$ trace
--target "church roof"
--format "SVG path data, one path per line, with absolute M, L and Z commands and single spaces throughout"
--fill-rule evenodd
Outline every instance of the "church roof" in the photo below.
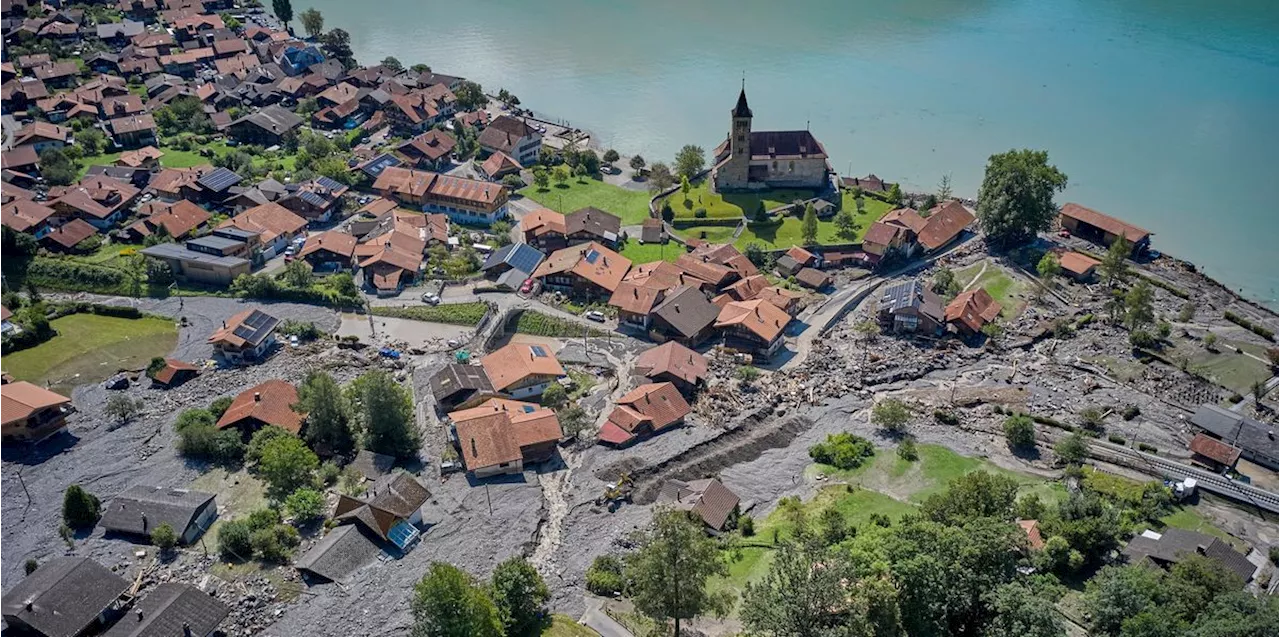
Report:
M 732 116 L 736 118 L 744 117 L 748 118 L 752 117 L 752 112 L 749 107 L 745 93 L 745 87 L 740 92 L 737 102 L 732 112 Z
M 807 130 L 800 131 L 752 131 L 750 138 L 750 150 L 752 159 L 789 159 L 812 158 L 827 158 L 825 147 Z

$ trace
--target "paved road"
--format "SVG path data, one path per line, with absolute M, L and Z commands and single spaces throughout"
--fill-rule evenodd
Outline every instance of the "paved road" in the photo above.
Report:
M 585 596 L 586 610 L 579 623 L 591 628 L 604 637 L 635 637 L 627 629 L 607 615 L 602 609 L 604 600 L 590 596 Z

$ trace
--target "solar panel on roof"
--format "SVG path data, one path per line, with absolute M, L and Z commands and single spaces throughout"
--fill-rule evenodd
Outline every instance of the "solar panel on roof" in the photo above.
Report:
M 527 244 L 513 244 L 514 248 L 506 256 L 506 262 L 511 265 L 513 269 L 519 270 L 526 273 L 532 273 L 542 261 L 543 257 L 542 253 Z
M 376 178 L 387 168 L 401 165 L 402 162 L 395 156 L 388 154 L 383 154 L 365 165 L 362 170 L 368 174 Z
M 317 207 L 324 207 L 326 203 L 325 199 L 315 192 L 305 191 L 298 195 L 299 199 L 310 205 Z
M 344 185 L 330 178 L 321 176 L 315 180 L 317 184 L 325 188 L 332 190 L 338 190 L 343 189 Z
M 530 347 L 532 352 L 536 357 L 545 357 L 548 355 L 546 351 L 542 346 L 535 345 Z
M 593 249 L 587 252 L 584 258 L 590 264 L 594 265 L 598 259 L 601 254 L 597 251 Z
M 196 180 L 201 187 L 215 191 L 223 191 L 240 182 L 244 179 L 239 175 L 226 168 L 218 168 Z

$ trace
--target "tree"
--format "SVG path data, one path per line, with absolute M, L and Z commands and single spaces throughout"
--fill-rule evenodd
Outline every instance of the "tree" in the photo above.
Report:
M 141 413 L 144 402 L 140 399 L 132 399 L 123 394 L 113 394 L 107 401 L 103 411 L 104 415 L 111 417 L 117 422 L 122 424 L 127 423 L 135 418 Z
M 307 488 L 300 488 L 288 495 L 284 502 L 284 508 L 297 522 L 306 523 L 324 517 L 325 501 L 324 495 L 315 489 Z
M 835 434 L 829 434 L 824 441 L 811 446 L 809 452 L 810 456 L 815 462 L 832 466 L 844 470 L 853 470 L 875 454 L 874 446 L 867 440 L 847 432 L 842 432 Z
M 357 422 L 362 425 L 366 433 L 365 447 L 372 451 L 402 458 L 416 458 L 421 442 L 416 424 L 411 397 L 406 389 L 395 381 L 387 371 L 372 371 L 362 375 L 352 382 L 347 391 Z
M 568 436 L 576 437 L 590 424 L 586 412 L 575 402 L 559 410 L 557 414 L 563 432 Z
M 933 275 L 931 288 L 933 292 L 949 299 L 954 297 L 960 293 L 961 289 L 960 283 L 956 280 L 954 272 L 949 268 L 945 266 L 941 266 Z
M 1008 444 L 1013 448 L 1034 449 L 1035 445 L 1035 429 L 1033 420 L 1025 414 L 1016 414 L 1008 416 L 1004 423 L 1004 430 Z
M 674 183 L 674 178 L 669 167 L 664 163 L 658 162 L 650 166 L 648 179 L 650 191 L 663 191 L 671 187 Z
M 321 371 L 310 371 L 298 388 L 299 401 L 295 410 L 306 415 L 306 441 L 312 447 L 333 455 L 347 455 L 354 449 L 355 439 L 351 426 L 350 406 L 338 383 L 328 373 Z
M 989 159 L 978 195 L 977 216 L 988 239 L 998 245 L 1012 245 L 1020 243 L 1049 228 L 1057 213 L 1053 200 L 1054 194 L 1065 189 L 1068 177 L 1048 162 L 1048 152 L 1023 149 L 992 155 Z
M 455 93 L 458 107 L 464 110 L 470 111 L 483 107 L 488 101 L 480 84 L 472 81 L 462 81 Z
M 887 198 L 890 203 L 896 206 L 902 205 L 903 197 L 899 184 L 895 183 L 891 185 L 891 187 L 887 194 Z
M 69 527 L 76 530 L 94 527 L 100 517 L 101 504 L 98 498 L 85 490 L 77 484 L 73 484 L 65 490 L 62 511 L 63 522 Z
M 318 37 L 323 31 L 324 19 L 320 11 L 314 8 L 308 8 L 300 13 L 298 16 L 303 27 L 309 38 L 314 39 Z
M 577 183 L 585 183 L 584 178 L 588 172 L 585 163 L 580 163 L 573 168 L 573 173 L 576 178 Z
M 1070 435 L 1060 440 L 1054 447 L 1055 454 L 1064 462 L 1071 464 L 1078 464 L 1084 460 L 1088 455 L 1088 447 L 1083 435 L 1077 432 Z
M 741 619 L 751 634 L 766 634 L 778 637 L 836 637 L 872 634 L 868 629 L 862 590 L 863 586 L 846 554 L 834 549 L 825 547 L 812 538 L 796 542 L 785 542 L 776 550 L 768 572 L 759 582 L 746 584 L 741 609 Z
M 645 165 L 645 159 L 640 155 L 638 154 L 631 157 L 629 164 L 630 168 L 634 171 L 639 171 L 643 169 Z
M 203 105 L 197 97 L 191 96 L 182 96 L 173 99 L 166 105 L 155 110 L 154 119 L 161 135 L 175 135 L 186 132 L 201 134 L 208 134 L 214 131 L 211 119 L 203 110 Z
M 1137 330 L 1154 323 L 1155 316 L 1153 307 L 1154 295 L 1152 287 L 1143 279 L 1133 286 L 1125 295 L 1125 305 L 1126 309 L 1125 322 L 1130 330 Z
M 178 536 L 172 525 L 167 522 L 163 522 L 151 531 L 150 538 L 153 545 L 166 552 L 174 548 L 178 542 Z
M 76 181 L 77 167 L 61 148 L 46 148 L 39 155 L 38 165 L 42 177 L 51 185 L 70 185 Z
M 564 387 L 559 383 L 553 382 L 544 390 L 541 399 L 542 405 L 553 408 L 557 408 L 565 404 L 567 400 L 567 393 Z
M 707 581 L 710 577 L 727 575 L 728 570 L 714 541 L 703 532 L 702 524 L 683 511 L 664 510 L 656 513 L 651 527 L 634 535 L 636 550 L 625 557 L 625 573 L 631 599 L 638 611 L 661 623 L 674 620 L 676 635 L 680 635 L 680 622 L 709 611 L 721 615 L 728 610 L 729 598 L 724 594 L 707 591 Z
M 36 559 L 32 558 L 28 558 L 24 563 L 24 571 L 25 575 L 30 575 L 34 572 L 39 569 L 39 563 Z
M 398 59 L 392 56 L 388 56 L 382 60 L 380 65 L 396 73 L 404 72 L 404 66 Z
M 690 202 L 689 194 L 691 190 L 691 185 L 688 177 L 682 174 L 681 179 L 680 189 L 683 195 L 683 200 L 688 207 Z
M 1011 521 L 1017 496 L 1018 484 L 1011 477 L 982 471 L 977 471 L 953 480 L 945 492 L 931 496 L 922 505 L 921 512 L 925 518 L 944 524 L 959 525 L 979 517 L 988 517 Z
M 943 175 L 940 181 L 937 195 L 937 199 L 943 202 L 950 200 L 953 196 L 950 173 L 948 173 Z
M 320 464 L 317 456 L 299 439 L 290 435 L 272 438 L 264 445 L 257 466 L 257 471 L 266 482 L 268 494 L 277 500 L 282 500 L 300 488 L 312 485 L 314 481 L 314 473 Z
M 1123 282 L 1128 277 L 1128 270 L 1127 259 L 1130 255 L 1131 249 L 1127 241 L 1122 237 L 1117 237 L 1110 245 L 1100 264 L 1103 282 L 1108 286 L 1112 286 L 1119 282 Z
M 897 448 L 897 453 L 899 457 L 910 462 L 916 461 L 919 457 L 917 446 L 914 436 L 907 435 L 903 437 Z
M 805 245 L 816 245 L 818 241 L 818 218 L 814 207 L 812 203 L 806 203 L 801 226 L 802 243 Z
M 595 150 L 589 148 L 579 153 L 579 159 L 581 166 L 585 168 L 586 175 L 597 175 L 600 173 L 601 161 Z
M 890 432 L 903 432 L 911 416 L 910 410 L 901 400 L 889 398 L 879 402 L 872 408 L 871 421 L 875 426 Z
M 564 165 L 557 165 L 552 170 L 552 177 L 557 184 L 559 186 L 563 187 L 567 182 L 571 176 L 570 169 Z
M 219 529 L 217 541 L 219 552 L 224 559 L 235 561 L 243 561 L 251 558 L 253 551 L 251 536 L 253 532 L 247 520 L 230 520 L 223 523 Z
M 1061 586 L 1050 586 L 1039 592 L 1029 585 L 1020 583 L 1007 583 L 995 589 L 992 605 L 996 616 L 983 634 L 986 637 L 1065 637 L 1066 633 L 1055 607 L 1055 601 L 1064 591 Z
M 705 155 L 704 151 L 700 146 L 692 145 L 684 145 L 676 155 L 674 163 L 676 173 L 684 177 L 691 179 L 695 177 L 704 169 L 705 163 Z
M 1088 429 L 1096 431 L 1101 431 L 1104 427 L 1104 414 L 1098 407 L 1087 407 L 1080 410 L 1077 415 L 1079 416 L 1082 426 Z
M 426 73 L 430 73 L 432 70 L 430 66 L 426 64 L 422 63 L 413 64 L 410 68 L 411 72 L 416 75 L 420 75 Z
M 837 229 L 837 234 L 841 237 L 847 240 L 853 240 L 856 236 L 857 225 L 853 213 L 846 209 L 842 209 L 835 217 L 834 224 Z
M 549 597 L 548 588 L 534 567 L 522 557 L 518 556 L 502 562 L 495 570 L 492 577 L 492 595 L 506 637 L 535 637 L 541 633 L 544 626 L 545 605 Z
M 936 196 L 932 194 L 928 194 L 917 209 L 921 216 L 927 218 L 931 213 L 932 209 L 938 205 L 938 201 Z
M 412 637 L 499 637 L 504 634 L 496 605 L 481 588 L 475 585 L 471 577 L 456 567 L 442 562 L 433 562 L 424 577 L 415 585 L 411 606 L 414 619 Z
M 290 0 L 272 0 L 273 11 L 275 14 L 287 28 L 293 17 L 293 9 Z
M 611 555 L 600 555 L 595 558 L 585 574 L 586 586 L 589 591 L 597 595 L 611 597 L 622 592 L 624 585 L 622 561 Z
M 101 153 L 106 143 L 106 137 L 103 132 L 95 128 L 86 128 L 75 133 L 75 141 L 77 145 L 81 147 L 86 155 L 97 155 Z
M 602 158 L 603 162 L 612 166 L 616 162 L 620 159 L 619 153 L 611 148 L 606 150 Z
M 304 260 L 300 259 L 296 259 L 286 265 L 280 276 L 280 280 L 288 287 L 296 289 L 307 289 L 311 287 L 312 281 L 312 271 L 310 265 Z
M 350 34 L 342 29 L 333 29 L 321 36 L 321 47 L 328 57 L 337 60 L 348 70 L 357 66 L 350 43 Z
M 1037 271 L 1043 283 L 1047 286 L 1051 286 L 1054 278 L 1061 272 L 1061 268 L 1058 258 L 1051 252 L 1047 252 L 1040 260 L 1037 265 Z
M 550 178 L 548 172 L 545 167 L 538 166 L 533 169 L 533 180 L 536 188 L 543 191 L 547 190 L 550 182 Z

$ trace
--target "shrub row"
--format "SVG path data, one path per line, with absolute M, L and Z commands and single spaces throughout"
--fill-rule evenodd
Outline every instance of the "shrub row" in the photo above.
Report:
M 488 310 L 488 306 L 481 302 L 471 302 L 430 306 L 426 305 L 401 307 L 375 306 L 370 308 L 371 313 L 375 315 L 429 322 L 471 326 L 478 325 Z
M 1263 326 L 1255 324 L 1243 317 L 1228 310 L 1224 312 L 1223 318 L 1253 332 L 1258 335 L 1270 340 L 1275 340 L 1275 332 Z
M 1158 452 L 1158 449 L 1154 446 L 1150 445 L 1146 443 L 1139 443 L 1137 448 L 1141 451 L 1154 454 Z
M 1137 276 L 1151 285 L 1161 288 L 1182 299 L 1188 299 L 1191 295 L 1186 291 L 1172 285 L 1162 280 L 1144 275 L 1140 274 Z
M 91 265 L 63 259 L 37 257 L 30 262 L 26 274 L 26 279 L 41 288 L 109 294 L 127 294 L 130 281 L 126 273 L 114 268 Z

